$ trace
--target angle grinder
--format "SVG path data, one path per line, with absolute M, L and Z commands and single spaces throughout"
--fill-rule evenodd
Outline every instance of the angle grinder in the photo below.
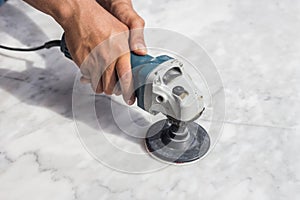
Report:
M 162 55 L 155 57 L 148 55 L 141 56 L 131 53 L 131 63 L 135 92 L 138 107 L 152 114 L 162 113 L 166 118 L 155 123 L 148 129 L 145 140 L 145 145 L 148 152 L 155 157 L 163 161 L 176 164 L 187 163 L 198 160 L 206 154 L 210 146 L 210 139 L 206 130 L 194 121 L 199 118 L 204 110 L 204 104 L 203 97 L 186 71 L 183 64 L 180 60 L 171 57 L 167 55 Z M 61 42 L 61 50 L 68 58 L 72 59 L 67 47 L 63 36 Z

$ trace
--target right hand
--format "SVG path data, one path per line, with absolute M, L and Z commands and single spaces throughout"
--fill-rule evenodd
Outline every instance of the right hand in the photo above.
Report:
M 122 93 L 124 100 L 130 105 L 134 103 L 135 99 L 134 93 L 130 59 L 130 53 L 128 41 L 129 37 L 128 27 L 100 6 L 96 1 L 90 0 L 73 0 L 72 7 L 73 12 L 70 16 L 59 22 L 65 31 L 65 37 L 67 46 L 74 61 L 80 67 L 83 77 L 81 78 L 82 82 L 91 83 L 93 90 L 97 93 L 103 93 L 110 95 L 114 93 L 118 95 Z M 120 80 L 120 87 L 115 87 L 118 80 Z M 100 48 L 95 47 L 101 43 Z M 95 55 L 90 55 L 91 51 Z

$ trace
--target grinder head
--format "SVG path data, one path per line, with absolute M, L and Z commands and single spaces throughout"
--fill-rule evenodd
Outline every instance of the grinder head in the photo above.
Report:
M 203 97 L 186 70 L 183 66 L 183 63 L 176 59 L 171 59 L 162 63 L 149 73 L 147 77 L 144 92 L 144 104 L 143 106 L 145 110 L 153 114 L 161 113 L 179 121 L 185 121 L 183 122 L 193 121 L 199 117 L 204 109 Z
M 210 139 L 206 131 L 201 126 L 194 122 L 184 123 L 186 122 L 174 122 L 173 119 L 166 119 L 157 122 L 150 127 L 147 133 L 147 137 L 145 141 L 148 152 L 155 157 L 161 160 L 169 163 L 180 164 L 189 163 L 197 160 L 204 156 L 207 153 L 210 146 Z
M 204 110 L 203 98 L 191 78 L 185 70 L 182 63 L 176 59 L 171 59 L 161 64 L 152 71 L 147 78 L 147 83 L 145 86 L 144 109 L 153 114 L 161 113 L 167 116 L 167 119 L 159 121 L 154 124 L 149 128 L 145 142 L 146 142 L 146 147 L 150 154 L 159 159 L 167 162 L 177 164 L 182 163 L 186 163 L 198 160 L 206 154 L 210 146 L 210 139 L 205 129 L 193 121 L 197 119 L 201 115 Z

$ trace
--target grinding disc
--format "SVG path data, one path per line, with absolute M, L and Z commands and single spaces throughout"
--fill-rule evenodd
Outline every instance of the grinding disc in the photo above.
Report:
M 149 153 L 160 160 L 165 161 L 169 163 L 176 164 L 182 164 L 192 162 L 197 160 L 204 156 L 208 152 L 210 145 L 210 139 L 205 129 L 195 122 L 191 122 L 187 124 L 188 137 L 181 141 L 176 139 L 176 143 L 180 143 L 184 144 L 179 147 L 171 143 L 175 143 L 172 139 L 169 133 L 171 125 L 168 123 L 167 119 L 156 122 L 150 127 L 147 133 L 146 140 L 145 138 L 146 147 Z M 165 142 L 169 140 L 169 143 Z

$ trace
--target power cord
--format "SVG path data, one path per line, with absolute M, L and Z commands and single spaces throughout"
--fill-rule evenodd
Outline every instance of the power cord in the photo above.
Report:
M 3 49 L 13 51 L 20 51 L 24 52 L 35 51 L 43 49 L 49 49 L 53 47 L 60 47 L 61 45 L 61 40 L 51 40 L 53 41 L 49 41 L 40 46 L 28 48 L 20 48 L 10 47 L 2 45 L 0 45 L 0 48 Z

